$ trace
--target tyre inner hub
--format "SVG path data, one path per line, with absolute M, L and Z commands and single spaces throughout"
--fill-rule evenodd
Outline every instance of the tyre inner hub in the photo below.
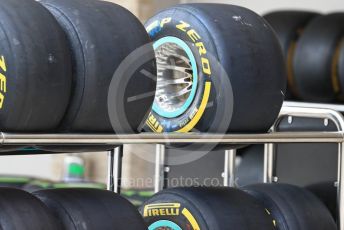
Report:
M 148 227 L 148 230 L 183 230 L 177 224 L 171 221 L 167 220 L 160 220 L 156 222 L 155 222 Z
M 155 99 L 155 103 L 163 110 L 167 112 L 174 112 L 182 107 L 190 96 L 192 88 L 193 82 L 193 73 L 190 61 L 186 52 L 178 45 L 174 43 L 168 42 L 159 46 L 155 51 L 157 66 L 157 89 Z

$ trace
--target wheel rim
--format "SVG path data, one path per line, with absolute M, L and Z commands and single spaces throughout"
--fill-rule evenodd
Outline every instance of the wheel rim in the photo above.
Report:
M 183 229 L 178 226 L 178 225 L 173 222 L 166 220 L 162 220 L 155 222 L 148 227 L 148 230 L 181 230 Z
M 154 47 L 157 64 L 157 88 L 153 107 L 153 111 L 163 117 L 172 118 L 179 116 L 185 112 L 190 106 L 194 99 L 198 84 L 196 60 L 189 46 L 183 41 L 175 37 L 164 37 L 154 43 Z

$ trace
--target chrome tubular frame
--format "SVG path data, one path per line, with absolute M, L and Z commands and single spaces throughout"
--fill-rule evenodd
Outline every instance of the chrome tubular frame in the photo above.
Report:
M 251 134 L 198 134 L 194 133 L 186 134 L 137 134 L 123 135 L 101 134 L 17 134 L 0 132 L 0 148 L 3 146 L 31 146 L 40 145 L 38 146 L 60 145 L 64 146 L 68 145 L 81 146 L 85 147 L 90 146 L 108 146 L 128 144 L 161 144 L 196 143 L 206 143 L 231 144 L 253 144 L 276 143 L 338 143 L 342 141 L 343 136 L 341 132 L 289 132 L 277 133 Z
M 121 180 L 121 161 L 123 150 L 122 146 L 125 144 L 156 144 L 155 190 L 156 192 L 163 189 L 165 166 L 165 144 L 178 143 L 197 143 L 240 144 L 265 144 L 264 177 L 264 182 L 269 183 L 276 181 L 274 177 L 274 152 L 275 144 L 280 143 L 338 143 L 338 222 L 339 230 L 344 230 L 344 184 L 341 179 L 344 178 L 344 118 L 340 112 L 344 112 L 344 106 L 337 105 L 321 104 L 285 102 L 278 119 L 270 133 L 258 134 L 207 134 L 209 133 L 199 134 L 194 133 L 188 134 L 131 134 L 125 135 L 103 134 L 21 134 L 0 132 L 0 146 L 33 146 L 37 145 L 44 146 L 54 145 L 90 146 L 112 146 L 116 145 L 121 147 L 109 152 L 108 177 L 108 189 L 115 192 L 120 192 Z M 331 120 L 336 126 L 339 131 L 333 132 L 277 132 L 276 128 L 282 118 L 288 116 L 316 118 Z M 227 150 L 225 155 L 224 182 L 224 186 L 235 186 L 235 162 L 236 154 L 235 150 Z
M 339 133 L 343 136 L 344 130 L 344 116 L 339 112 L 344 112 L 344 106 L 336 105 L 320 104 L 312 103 L 308 103 L 286 102 L 282 108 L 278 118 L 271 130 L 272 133 L 276 133 L 276 129 L 278 126 L 282 118 L 287 117 L 292 120 L 292 117 L 315 118 L 321 119 L 328 120 L 332 121 L 335 125 Z M 344 183 L 342 180 L 344 177 L 344 139 L 340 142 L 338 142 L 338 162 L 337 187 L 337 200 L 338 218 L 337 222 L 339 230 L 344 230 Z M 268 183 L 277 182 L 274 175 L 275 167 L 275 143 L 265 143 L 264 160 L 264 182 Z

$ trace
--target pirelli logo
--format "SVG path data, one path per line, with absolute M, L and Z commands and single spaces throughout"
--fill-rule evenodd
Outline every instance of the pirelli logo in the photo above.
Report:
M 154 116 L 155 115 L 150 114 L 146 122 L 146 123 L 154 132 L 161 133 L 163 130 L 163 128 Z
M 180 207 L 181 207 L 180 203 L 158 203 L 156 204 L 150 204 L 145 206 L 144 209 L 144 217 L 165 216 L 178 216 L 180 213 Z

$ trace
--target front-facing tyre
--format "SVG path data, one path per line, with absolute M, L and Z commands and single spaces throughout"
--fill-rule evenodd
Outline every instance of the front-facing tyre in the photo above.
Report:
M 157 89 L 153 108 L 146 123 L 147 129 L 156 132 L 185 132 L 194 131 L 223 133 L 232 132 L 265 132 L 271 127 L 279 112 L 283 101 L 286 84 L 286 75 L 281 48 L 271 28 L 266 21 L 255 13 L 245 8 L 231 5 L 217 4 L 183 4 L 165 10 L 150 19 L 146 24 L 146 28 L 153 42 L 157 61 Z
M 155 195 L 144 204 L 140 210 L 148 226 L 148 230 L 159 230 L 163 229 L 176 230 L 226 230 L 230 229 L 243 230 L 274 230 L 273 220 L 271 217 L 255 198 L 238 189 L 228 188 L 218 188 L 194 187 L 192 188 L 177 188 L 165 190 Z

